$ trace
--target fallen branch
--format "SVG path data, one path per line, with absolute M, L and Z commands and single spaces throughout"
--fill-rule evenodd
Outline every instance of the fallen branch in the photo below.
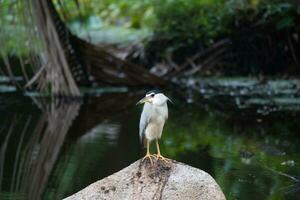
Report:
M 36 82 L 40 77 L 47 66 L 49 64 L 47 63 L 41 66 L 41 67 L 35 74 L 26 84 L 24 87 L 25 89 L 32 86 L 32 84 Z
M 187 58 L 186 62 L 180 66 L 176 68 L 177 70 L 170 73 L 169 75 L 174 76 L 181 72 L 190 66 L 191 66 L 191 63 L 196 63 L 197 59 L 201 59 L 199 58 L 206 56 L 210 53 L 211 53 L 215 50 L 225 45 L 230 43 L 231 42 L 227 39 L 225 39 L 218 42 L 217 42 L 211 47 L 201 52 L 196 53 L 195 55 L 189 58 Z

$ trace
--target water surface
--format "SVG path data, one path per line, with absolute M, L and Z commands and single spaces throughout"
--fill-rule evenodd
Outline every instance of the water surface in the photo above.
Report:
M 143 156 L 144 152 L 140 145 L 138 135 L 138 124 L 141 108 L 134 105 L 143 95 L 144 91 L 129 91 L 124 89 L 111 92 L 99 92 L 95 95 L 81 99 L 63 101 L 59 100 L 51 101 L 46 98 L 40 98 L 34 95 L 27 96 L 16 92 L 4 93 L 0 94 L 0 146 L 0 199 L 60 199 L 72 194 L 92 183 L 121 169 Z M 178 93 L 170 91 L 166 91 L 175 104 L 169 106 L 170 112 L 161 143 L 161 149 L 164 155 L 204 170 L 211 174 L 221 187 L 228 199 L 300 199 L 300 169 L 299 110 L 289 108 L 297 106 L 291 103 L 286 107 L 268 103 L 261 103 L 262 96 L 248 95 L 239 96 L 226 93 L 211 95 L 207 87 L 202 87 L 202 95 L 192 95 L 188 92 Z M 248 104 L 236 102 L 238 96 L 242 102 L 253 102 Z M 251 100 L 257 98 L 259 103 Z M 155 152 L 154 144 L 151 151 Z

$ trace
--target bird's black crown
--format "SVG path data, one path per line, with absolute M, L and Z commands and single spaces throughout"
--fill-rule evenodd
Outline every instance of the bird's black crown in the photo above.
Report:
M 155 90 L 151 90 L 146 93 L 146 95 L 153 93 L 156 94 L 161 93 L 161 91 L 157 89 L 153 89 Z

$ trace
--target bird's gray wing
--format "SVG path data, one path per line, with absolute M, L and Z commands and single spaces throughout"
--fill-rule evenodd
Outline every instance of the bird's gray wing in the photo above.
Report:
M 145 103 L 143 109 L 140 119 L 139 128 L 139 134 L 141 143 L 145 142 L 144 141 L 145 135 L 145 131 L 148 124 L 150 120 L 151 109 L 151 105 L 149 103 Z

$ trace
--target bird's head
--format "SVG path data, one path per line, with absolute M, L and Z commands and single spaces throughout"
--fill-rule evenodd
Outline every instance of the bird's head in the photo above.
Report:
M 152 90 L 148 92 L 147 92 L 144 98 L 143 98 L 136 104 L 140 104 L 149 103 L 153 105 L 162 105 L 168 101 L 173 102 L 170 99 L 161 92 L 158 90 Z

